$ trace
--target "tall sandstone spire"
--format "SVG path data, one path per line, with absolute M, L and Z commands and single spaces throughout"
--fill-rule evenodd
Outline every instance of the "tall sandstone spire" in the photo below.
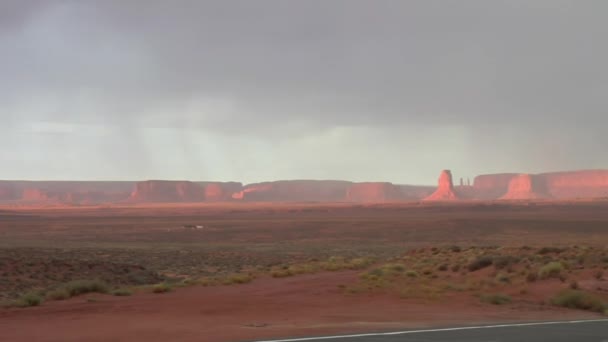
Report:
M 438 187 L 436 191 L 424 200 L 431 201 L 443 201 L 456 200 L 459 198 L 454 191 L 454 189 L 451 171 L 449 170 L 443 170 L 440 175 L 438 182 Z

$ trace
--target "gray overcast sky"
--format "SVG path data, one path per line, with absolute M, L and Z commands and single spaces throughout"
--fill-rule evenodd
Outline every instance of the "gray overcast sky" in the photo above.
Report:
M 506 171 L 532 172 L 608 167 L 608 0 L 480 0 L 476 1 L 392 0 L 273 0 L 162 1 L 118 0 L 2 0 L 0 10 L 0 179 L 170 179 L 255 181 L 299 178 L 391 181 L 397 183 L 434 184 L 441 169 L 452 168 L 455 177 Z

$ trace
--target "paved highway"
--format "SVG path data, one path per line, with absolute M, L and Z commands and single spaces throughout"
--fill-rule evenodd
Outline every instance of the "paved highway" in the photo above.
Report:
M 358 342 L 437 342 L 441 341 L 470 342 L 524 342 L 528 341 L 567 342 L 608 342 L 608 319 L 596 320 L 553 322 L 542 322 L 461 327 L 401 331 L 395 332 L 362 334 L 284 339 L 259 341 L 258 342 Z

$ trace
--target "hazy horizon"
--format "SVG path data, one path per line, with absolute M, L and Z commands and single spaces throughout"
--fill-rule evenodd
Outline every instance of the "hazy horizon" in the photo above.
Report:
M 455 180 L 488 173 L 517 172 L 535 173 L 567 170 L 608 168 L 605 148 L 608 144 L 608 83 L 607 2 L 599 0 L 484 1 L 315 0 L 294 2 L 277 0 L 243 1 L 141 1 L 10 0 L 0 3 L 0 139 L 0 179 L 63 180 L 142 180 L 147 179 L 237 181 L 248 183 L 286 179 L 330 179 L 434 185 L 442 169 L 451 169 Z

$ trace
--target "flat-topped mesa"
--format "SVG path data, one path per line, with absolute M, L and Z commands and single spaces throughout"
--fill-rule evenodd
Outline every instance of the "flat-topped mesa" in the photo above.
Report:
M 211 202 L 228 201 L 232 200 L 233 194 L 238 192 L 242 190 L 242 183 L 238 182 L 198 182 L 204 189 L 204 197 L 206 202 Z
M 572 171 L 543 173 L 538 175 L 545 185 L 548 192 L 554 198 L 568 199 L 577 198 L 593 198 L 608 197 L 608 170 L 580 170 L 576 171 Z
M 500 198 L 504 200 L 514 200 L 537 199 L 549 198 L 542 180 L 537 175 L 525 174 L 520 174 L 515 176 L 510 180 L 507 193 Z
M 355 183 L 348 187 L 346 191 L 346 201 L 353 202 L 382 202 L 400 200 L 402 196 L 400 189 L 391 183 L 385 182 L 366 182 L 362 183 Z
M 286 180 L 282 181 L 266 182 L 246 185 L 240 192 L 235 192 L 232 196 L 233 199 L 247 201 L 274 202 L 314 201 L 321 202 L 344 201 L 347 188 L 353 183 L 346 181 L 320 180 Z
M 505 195 L 508 191 L 511 180 L 519 175 L 516 173 L 502 173 L 498 174 L 491 174 L 479 175 L 474 178 L 473 186 L 476 199 L 487 200 L 492 200 L 497 199 Z
M 152 180 L 137 183 L 129 199 L 135 202 L 164 202 L 168 203 L 173 202 L 202 202 L 205 198 L 204 190 L 202 186 L 193 182 L 185 181 L 169 181 Z
M 454 190 L 452 175 L 450 170 L 443 170 L 440 175 L 438 182 L 438 187 L 436 191 L 432 194 L 423 200 L 430 201 L 448 201 L 455 200 L 459 199 L 459 198 Z

